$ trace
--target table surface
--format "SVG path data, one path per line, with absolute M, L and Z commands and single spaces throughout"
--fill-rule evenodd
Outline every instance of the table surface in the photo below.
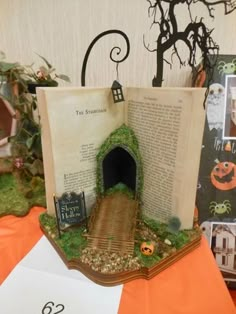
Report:
M 135 280 L 126 284 L 121 287 L 122 291 L 117 310 L 118 314 L 154 314 L 158 313 L 165 314 L 207 314 L 212 313 L 216 314 L 225 313 L 229 314 L 236 313 L 235 307 L 212 254 L 209 248 L 206 240 L 202 238 L 200 246 L 192 252 L 187 255 L 149 281 L 143 279 Z M 43 235 L 39 226 L 38 217 L 45 209 L 38 207 L 34 207 L 27 216 L 19 218 L 10 215 L 0 218 L 0 284 L 4 285 L 4 281 L 15 267 L 36 244 Z M 105 300 L 101 300 L 101 307 L 104 301 Z

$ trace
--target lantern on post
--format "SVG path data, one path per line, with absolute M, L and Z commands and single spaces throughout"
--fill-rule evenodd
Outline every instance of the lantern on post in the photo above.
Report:
M 124 101 L 124 97 L 123 93 L 122 86 L 116 79 L 113 83 L 111 88 L 113 97 L 114 103 L 116 103 Z

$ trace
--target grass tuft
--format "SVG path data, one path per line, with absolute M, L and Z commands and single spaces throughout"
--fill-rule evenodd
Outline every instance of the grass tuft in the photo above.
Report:
M 6 173 L 0 175 L 0 217 L 11 214 L 17 216 L 23 216 L 27 214 L 32 207 L 36 205 L 46 207 L 45 192 L 44 181 L 40 178 L 35 177 L 30 181 L 28 181 L 21 179 L 12 173 Z

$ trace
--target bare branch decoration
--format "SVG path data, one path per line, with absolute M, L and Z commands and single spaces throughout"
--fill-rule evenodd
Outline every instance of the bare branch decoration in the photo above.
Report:
M 197 52 L 200 52 L 203 64 L 201 71 L 206 71 L 211 78 L 214 66 L 209 59 L 209 55 L 212 54 L 217 56 L 219 52 L 219 46 L 213 39 L 212 35 L 213 29 L 208 29 L 201 17 L 193 19 L 193 4 L 200 3 L 204 5 L 207 9 L 209 16 L 214 19 L 214 13 L 215 7 L 219 5 L 224 6 L 224 15 L 228 14 L 232 12 L 236 9 L 236 0 L 221 0 L 212 2 L 208 0 L 146 0 L 148 3 L 148 16 L 152 18 L 151 26 L 156 25 L 159 27 L 155 43 L 155 48 L 150 49 L 150 44 L 145 43 L 145 37 L 143 40 L 144 46 L 148 51 L 156 53 L 156 72 L 152 81 L 152 86 L 161 86 L 163 81 L 164 66 L 164 62 L 170 63 L 165 59 L 165 54 L 170 48 L 174 49 L 171 55 L 171 63 L 173 59 L 173 55 L 176 55 L 181 67 L 186 64 L 181 59 L 176 43 L 180 41 L 184 43 L 189 51 L 188 64 L 191 68 L 196 67 L 196 58 Z M 176 16 L 175 10 L 178 4 L 186 4 L 188 11 L 190 22 L 186 27 L 184 31 L 179 31 Z

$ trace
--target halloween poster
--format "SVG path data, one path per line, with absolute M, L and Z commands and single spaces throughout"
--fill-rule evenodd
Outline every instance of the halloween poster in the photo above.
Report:
M 236 139 L 224 136 L 225 121 L 229 119 L 230 114 L 225 104 L 228 96 L 225 85 L 228 76 L 232 76 L 236 74 L 236 56 L 232 55 L 219 55 L 216 64 L 214 68 L 213 79 L 209 87 L 209 92 L 206 103 L 206 114 L 205 127 L 203 137 L 201 157 L 198 182 L 197 190 L 196 203 L 200 225 L 210 244 L 210 238 L 211 222 L 236 222 Z M 206 86 L 209 83 L 205 82 Z

